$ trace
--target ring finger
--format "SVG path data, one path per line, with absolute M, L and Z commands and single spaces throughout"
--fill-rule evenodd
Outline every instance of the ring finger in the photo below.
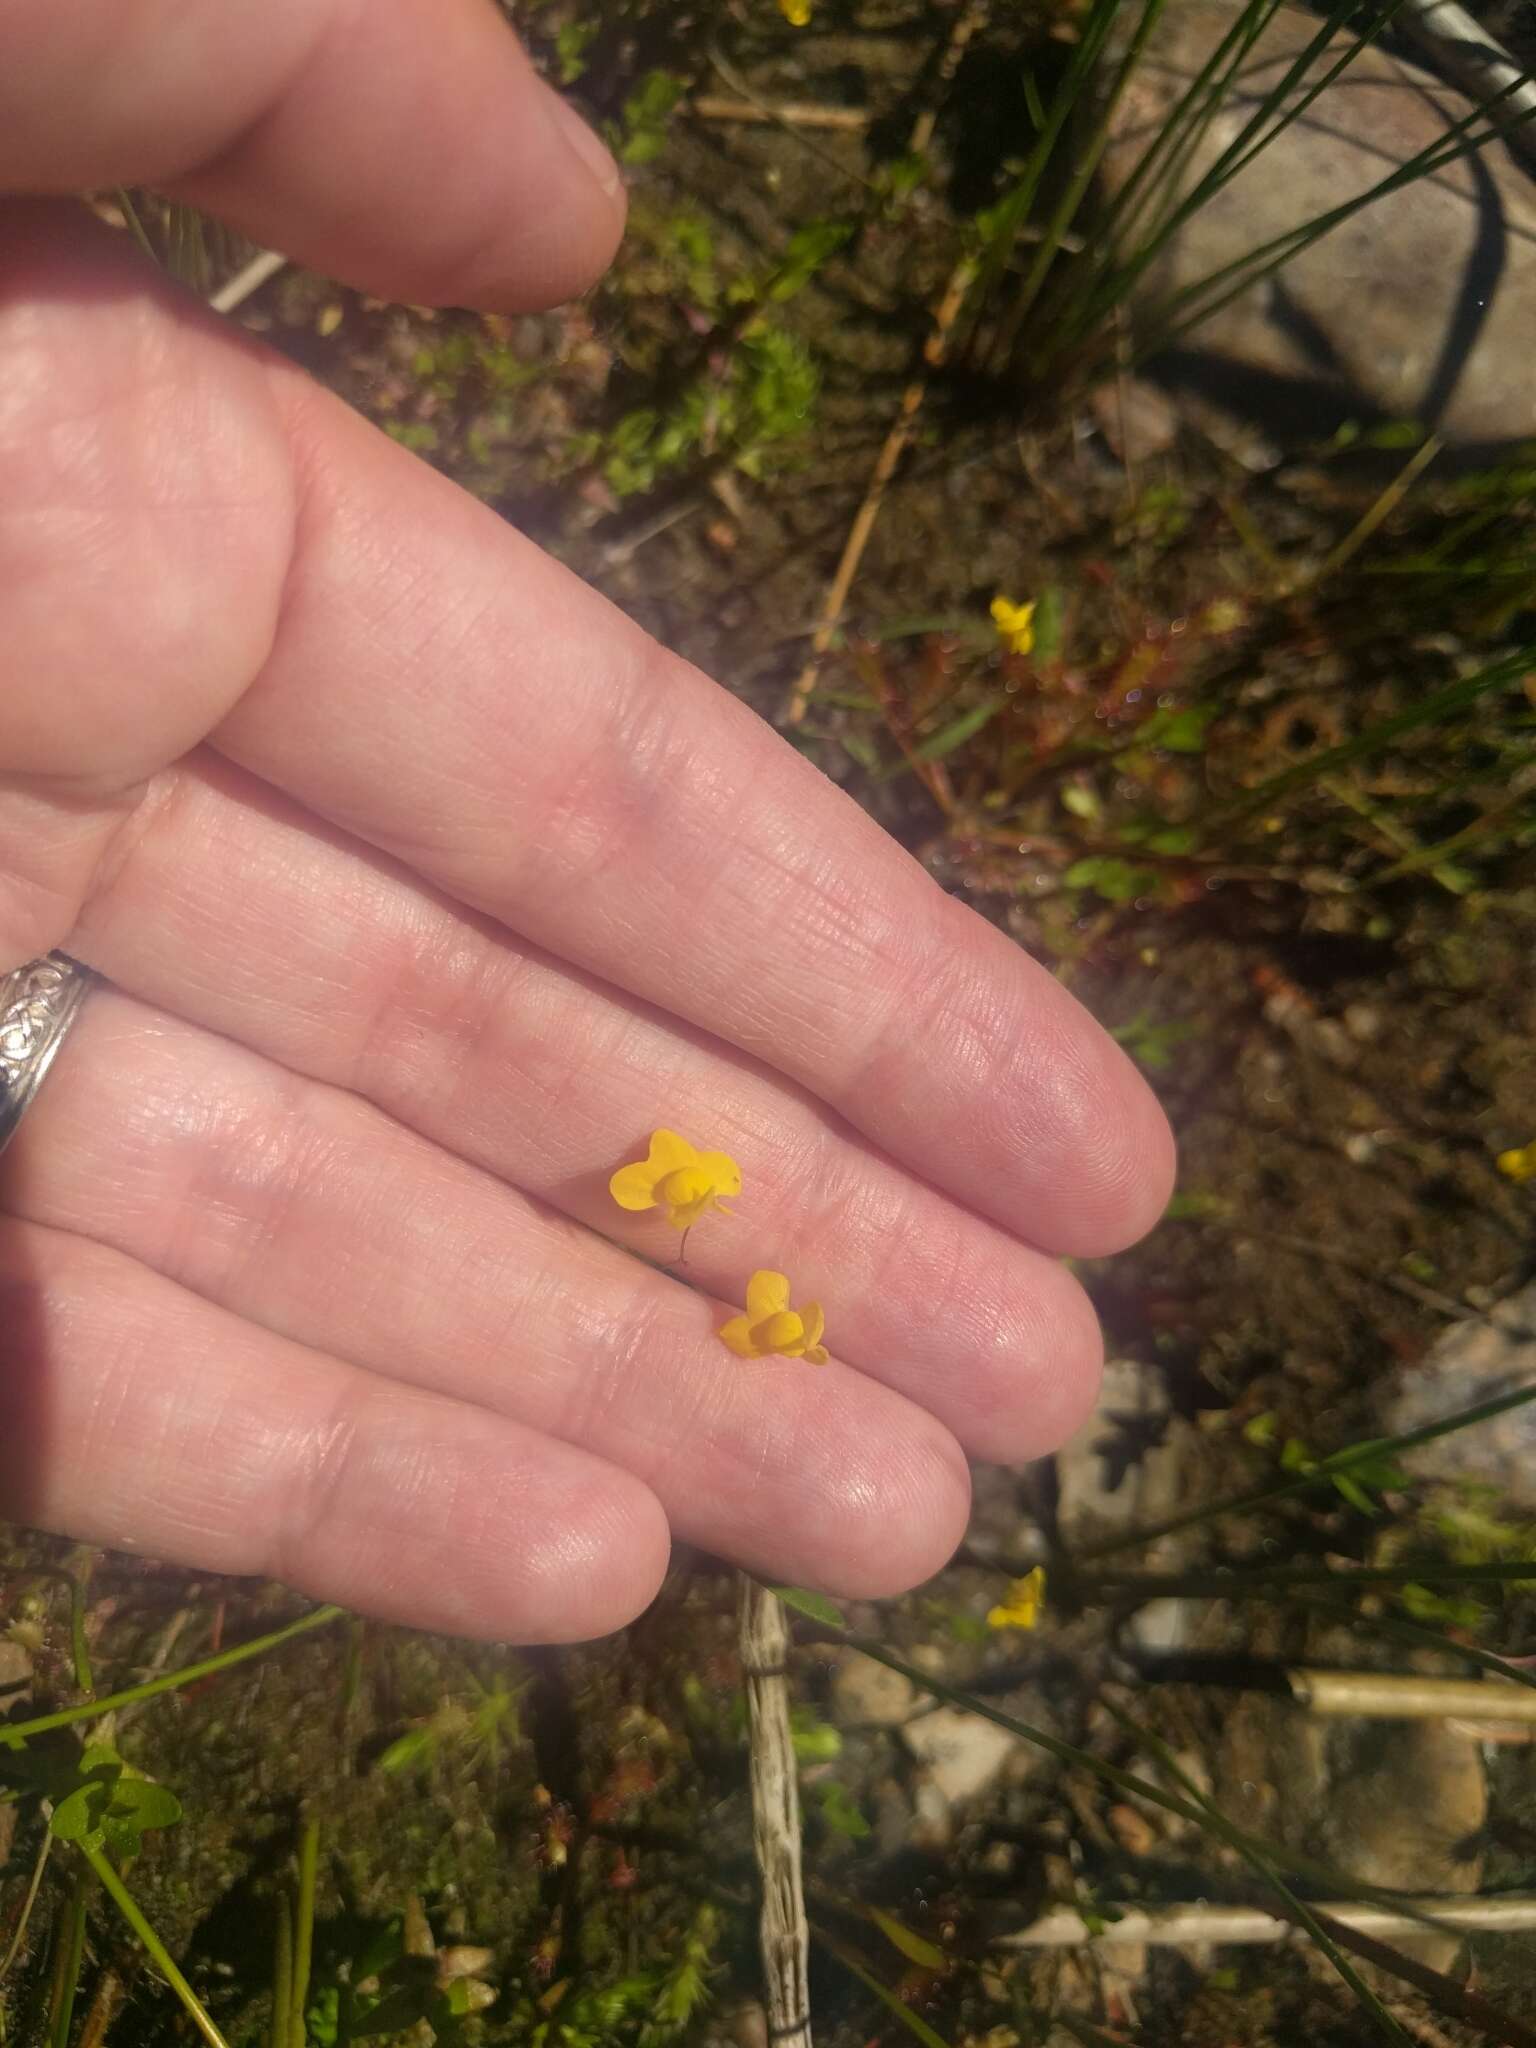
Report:
M 820 1371 L 777 1358 L 742 1365 L 718 1341 L 718 1305 L 449 1155 L 350 1094 L 296 1077 L 226 1042 L 105 989 L 92 996 L 0 1170 L 0 1203 L 28 1221 L 97 1241 L 265 1333 L 364 1370 L 378 1387 L 405 1381 L 501 1428 L 519 1424 L 620 1467 L 656 1495 L 677 1532 L 747 1566 L 854 1594 L 893 1592 L 936 1570 L 960 1537 L 969 1498 L 964 1457 L 948 1431 L 915 1405 L 837 1361 Z

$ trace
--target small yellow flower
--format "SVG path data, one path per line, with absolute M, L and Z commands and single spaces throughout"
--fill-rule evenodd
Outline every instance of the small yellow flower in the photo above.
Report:
M 1536 1179 L 1536 1139 L 1530 1144 L 1522 1148 L 1507 1150 L 1496 1157 L 1497 1170 L 1517 1184 Z
M 1043 1566 L 1036 1566 L 1024 1577 L 1010 1582 L 1002 1602 L 990 1609 L 986 1617 L 987 1625 L 994 1629 L 1031 1630 L 1038 1621 L 1045 1600 L 1045 1572 Z
M 793 27 L 802 28 L 809 24 L 812 11 L 811 0 L 778 0 L 779 10 L 787 22 Z
M 1033 649 L 1035 642 L 1033 619 L 1037 607 L 1035 600 L 1019 605 L 1000 595 L 991 602 L 990 614 L 1005 645 L 1011 653 L 1026 656 Z
M 818 1365 L 826 1363 L 829 1355 L 820 1341 L 826 1320 L 819 1304 L 807 1303 L 799 1313 L 790 1308 L 790 1283 L 785 1275 L 763 1269 L 754 1273 L 747 1286 L 747 1312 L 728 1321 L 718 1335 L 736 1355 L 747 1358 L 781 1355 Z
M 740 1194 L 742 1178 L 738 1164 L 722 1151 L 697 1151 L 690 1142 L 670 1130 L 660 1129 L 651 1135 L 647 1160 L 622 1167 L 610 1180 L 610 1193 L 618 1206 L 633 1213 L 663 1206 L 673 1227 L 686 1232 L 706 1211 L 723 1206 L 720 1197 Z

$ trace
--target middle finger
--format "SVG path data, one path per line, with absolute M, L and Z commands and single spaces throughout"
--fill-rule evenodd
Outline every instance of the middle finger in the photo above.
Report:
M 757 1266 L 789 1270 L 806 1294 L 829 1305 L 841 1356 L 931 1409 L 975 1456 L 1008 1463 L 1052 1450 L 1086 1415 L 1097 1390 L 1101 1346 L 1092 1307 L 1067 1269 L 909 1175 L 769 1069 L 560 964 L 433 892 L 383 857 L 317 830 L 315 822 L 250 778 L 207 755 L 175 772 L 72 943 L 110 978 L 146 1001 L 237 1039 L 283 1065 L 360 1094 L 441 1145 L 653 1259 L 672 1259 L 679 1241 L 662 1218 L 621 1213 L 606 1190 L 613 1169 L 644 1152 L 648 1130 L 665 1125 L 737 1157 L 746 1178 L 734 1219 L 708 1218 L 689 1240 L 689 1275 L 727 1300 L 739 1300 L 745 1274 Z

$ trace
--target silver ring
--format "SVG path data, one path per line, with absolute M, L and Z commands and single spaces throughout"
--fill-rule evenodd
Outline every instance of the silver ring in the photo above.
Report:
M 27 963 L 0 978 L 0 1152 L 4 1151 L 35 1095 L 95 978 L 89 970 L 61 952 L 54 952 Z

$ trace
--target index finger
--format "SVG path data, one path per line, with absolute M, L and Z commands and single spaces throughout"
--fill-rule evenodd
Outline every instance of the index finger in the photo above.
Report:
M 281 374 L 302 478 L 298 538 L 274 648 L 260 676 L 213 738 L 216 745 L 322 814 L 549 950 L 751 1053 L 819 1095 L 880 1146 L 956 1197 L 1054 1251 L 1100 1254 L 1136 1239 L 1158 1218 L 1171 1188 L 1173 1148 L 1159 1108 L 1129 1060 L 1057 981 L 997 929 L 949 896 L 859 807 L 748 710 L 497 518 L 329 398 Z M 657 1104 L 656 1120 L 707 1130 L 707 1104 Z
M 57 500 L 92 536 L 93 581 L 82 589 L 68 559 L 11 602 L 17 672 L 47 680 L 18 736 L 35 783 L 79 753 L 71 704 L 102 704 L 124 763 L 146 773 L 134 722 L 169 673 L 182 674 L 215 745 L 299 802 L 559 956 L 756 1056 L 820 1096 L 885 1150 L 953 1196 L 1050 1249 L 1092 1254 L 1122 1245 L 1156 1220 L 1171 1182 L 1171 1143 L 1156 1104 L 1126 1058 L 1047 971 L 942 890 L 871 819 L 756 717 L 467 495 L 303 378 L 119 260 L 94 263 L 88 296 L 70 256 L 51 245 L 32 261 L 25 340 L 48 392 L 34 458 L 38 516 Z M 219 436 L 179 440 L 172 521 L 147 492 L 130 399 L 137 378 L 173 394 L 219 384 Z M 58 468 L 54 418 L 92 420 L 89 469 Z M 709 1104 L 657 1099 L 653 1121 L 707 1134 Z M 99 836 L 92 862 L 98 887 L 117 856 Z M 24 856 L 38 834 L 23 817 L 12 836 Z M 150 800 L 116 843 L 153 822 Z M 12 436 L 28 448 L 25 407 Z

